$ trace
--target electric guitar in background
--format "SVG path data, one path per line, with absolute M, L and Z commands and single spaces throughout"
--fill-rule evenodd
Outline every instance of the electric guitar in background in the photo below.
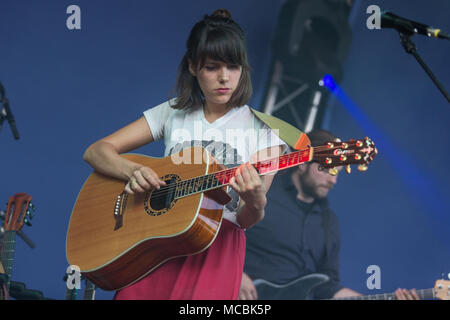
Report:
M 450 300 L 450 281 L 441 279 L 440 280 L 436 280 L 434 288 L 416 290 L 418 295 L 421 300 L 437 299 L 444 300 Z M 331 300 L 396 300 L 395 293 L 386 293 L 384 294 L 379 294 L 359 296 L 350 297 L 342 298 L 335 298 Z
M 329 277 L 324 274 L 314 273 L 299 278 L 282 285 L 271 282 L 264 279 L 257 279 L 252 280 L 257 292 L 258 300 L 305 300 L 309 299 L 312 290 L 318 286 L 329 281 Z
M 191 255 L 201 252 L 209 247 L 216 237 L 222 221 L 223 206 L 231 199 L 225 191 L 237 168 L 221 170 L 207 150 L 201 147 L 191 147 L 165 158 L 156 158 L 135 154 L 124 154 L 122 157 L 153 169 L 167 185 L 157 190 L 140 194 L 129 195 L 124 192 L 125 182 L 93 172 L 85 182 L 74 205 L 68 229 L 66 243 L 66 254 L 69 265 L 77 265 L 83 275 L 96 285 L 105 290 L 117 290 L 134 283 L 166 261 L 175 257 Z M 333 170 L 336 166 L 345 166 L 349 174 L 351 164 L 358 164 L 360 170 L 365 171 L 369 162 L 378 154 L 374 144 L 368 137 L 360 140 L 351 140 L 347 142 L 329 142 L 321 146 L 308 148 L 252 164 L 260 175 L 273 173 L 311 161 L 318 162 L 323 169 Z
M 32 197 L 25 193 L 18 193 L 9 199 L 6 213 L 4 219 L 4 233 L 2 241 L 1 252 L 0 257 L 5 271 L 7 296 L 11 295 L 11 279 L 15 249 L 16 238 L 16 234 L 25 224 L 31 226 L 31 220 L 34 216 L 30 212 L 35 210 L 35 208 L 31 201 L 32 201 Z
M 308 300 L 313 289 L 329 280 L 327 275 L 315 273 L 317 274 L 311 274 L 282 285 L 276 284 L 263 279 L 257 279 L 253 281 L 258 295 L 258 300 Z M 429 289 L 416 290 L 417 293 L 420 299 L 433 299 L 450 300 L 450 281 L 441 279 L 436 281 L 434 287 Z M 332 300 L 396 300 L 395 293 L 388 293 L 384 294 L 379 294 L 329 299 Z

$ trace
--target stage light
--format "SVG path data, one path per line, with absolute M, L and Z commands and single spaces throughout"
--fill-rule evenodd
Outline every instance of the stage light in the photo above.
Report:
M 335 91 L 337 87 L 336 83 L 331 75 L 327 74 L 319 81 L 319 85 L 324 86 L 330 90 L 331 92 Z
M 369 116 L 364 112 L 362 108 L 355 103 L 340 86 L 336 83 L 331 75 L 325 75 L 320 81 L 337 99 L 346 110 L 360 126 L 363 130 L 376 144 L 382 159 L 386 160 L 395 171 L 403 182 L 406 188 L 410 190 L 415 199 L 419 199 L 424 208 L 430 209 L 436 213 L 435 218 L 439 221 L 448 221 L 450 224 L 450 217 L 442 213 L 446 212 L 446 202 L 439 192 L 442 188 L 433 176 L 428 173 L 416 164 L 414 157 L 405 150 L 394 143 L 391 138 L 387 136 L 379 126 L 371 120 Z

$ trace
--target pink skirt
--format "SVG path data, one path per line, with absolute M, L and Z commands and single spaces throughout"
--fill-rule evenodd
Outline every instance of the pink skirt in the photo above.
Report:
M 198 254 L 171 259 L 137 282 L 121 290 L 117 291 L 114 297 L 115 300 L 237 300 L 241 283 L 245 254 L 245 235 L 244 230 L 226 219 L 222 219 L 222 224 L 215 240 L 208 249 Z

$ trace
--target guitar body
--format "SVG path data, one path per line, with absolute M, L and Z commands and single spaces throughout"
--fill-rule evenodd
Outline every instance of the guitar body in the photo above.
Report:
M 66 253 L 69 264 L 78 266 L 82 274 L 97 286 L 105 290 L 118 290 L 137 281 L 166 261 L 176 257 L 196 254 L 208 248 L 215 238 L 221 224 L 223 207 L 228 196 L 222 187 L 212 192 L 195 194 L 171 201 L 155 191 L 144 194 L 127 195 L 123 193 L 125 182 L 94 172 L 88 177 L 79 194 L 72 213 L 67 234 Z M 174 164 L 171 157 L 155 158 L 134 154 L 122 155 L 127 159 L 151 168 L 166 182 L 189 179 L 218 171 L 219 167 L 205 149 L 200 147 L 193 147 L 180 152 L 177 159 L 195 159 L 200 164 Z
M 262 279 L 257 279 L 253 281 L 256 288 L 259 300 L 306 300 L 309 298 L 311 290 L 317 286 L 328 281 L 329 277 L 326 275 L 317 273 L 315 274 L 310 274 L 285 284 L 281 285 Z

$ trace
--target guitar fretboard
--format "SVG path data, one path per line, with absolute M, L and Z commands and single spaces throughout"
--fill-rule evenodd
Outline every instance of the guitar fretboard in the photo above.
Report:
M 173 193 L 175 198 L 182 198 L 194 194 L 211 190 L 216 189 L 229 184 L 230 180 L 235 174 L 237 167 L 229 169 L 198 177 L 186 180 L 180 181 L 168 187 L 168 192 Z M 260 175 L 262 175 L 290 168 L 305 162 L 310 161 L 311 157 L 311 149 L 306 149 L 263 161 L 261 161 L 253 165 Z
M 331 300 L 396 300 L 396 297 L 394 293 L 388 293 L 384 294 L 379 294 L 369 295 L 359 296 L 340 298 L 334 298 Z M 432 299 L 436 298 L 435 297 L 435 293 L 434 289 L 424 289 L 420 290 L 416 290 L 416 291 L 418 295 L 421 300 Z
M 15 248 L 16 236 L 16 231 L 10 230 L 4 232 L 3 243 L 1 251 L 1 260 L 8 278 L 7 283 L 7 287 L 9 291 L 11 280 L 12 271 L 13 265 Z

